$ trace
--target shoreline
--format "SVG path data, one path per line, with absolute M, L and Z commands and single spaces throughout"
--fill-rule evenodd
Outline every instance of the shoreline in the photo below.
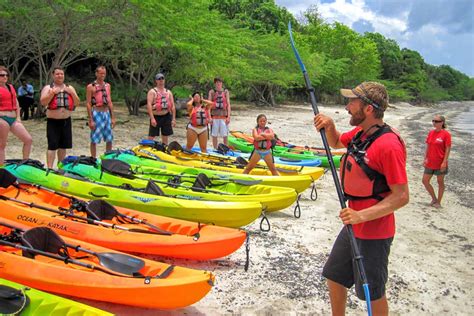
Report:
M 431 115 L 440 112 L 446 116 L 449 128 L 456 114 L 461 113 L 468 103 L 463 103 L 446 108 L 444 104 L 432 106 L 414 106 L 404 103 L 395 104 L 387 110 L 385 121 L 399 130 L 407 145 L 408 160 L 407 167 L 411 197 L 410 204 L 396 212 L 397 230 L 390 257 L 387 291 L 391 315 L 422 315 L 446 313 L 463 314 L 473 309 L 474 272 L 470 267 L 474 247 L 469 200 L 473 194 L 471 186 L 473 175 L 469 162 L 473 152 L 470 135 L 450 128 L 453 138 L 453 150 L 449 161 L 450 171 L 446 179 L 446 191 L 442 209 L 438 210 L 428 206 L 429 198 L 421 183 L 424 140 L 431 126 Z M 77 300 L 120 315 L 179 315 L 183 314 L 200 315 L 243 314 L 257 315 L 278 314 L 331 314 L 325 281 L 321 277 L 321 270 L 337 235 L 342 226 L 338 218 L 339 204 L 331 175 L 329 172 L 316 182 L 318 201 L 310 201 L 310 190 L 305 191 L 301 198 L 301 219 L 293 218 L 293 206 L 282 211 L 270 214 L 271 231 L 267 233 L 259 232 L 259 220 L 244 228 L 250 232 L 250 268 L 244 273 L 245 251 L 243 247 L 230 256 L 218 260 L 201 262 L 186 260 L 176 260 L 151 256 L 145 257 L 211 271 L 216 274 L 216 285 L 204 299 L 190 307 L 173 311 L 159 311 L 78 299 Z M 297 144 L 321 146 L 321 139 L 312 126 L 312 110 L 310 104 L 286 105 L 274 108 L 258 108 L 246 105 L 233 108 L 231 128 L 249 132 L 254 125 L 257 114 L 266 113 L 272 127 L 281 139 Z M 128 116 L 127 108 L 117 108 L 114 148 L 133 147 L 148 131 L 147 117 L 143 114 L 137 117 Z M 74 148 L 68 153 L 72 155 L 87 155 L 89 151 L 89 130 L 85 123 L 85 107 L 80 107 L 73 115 Z M 46 122 L 35 120 L 24 122 L 34 141 L 31 158 L 45 162 L 46 144 Z M 349 130 L 348 115 L 343 106 L 318 105 L 321 111 L 333 117 L 340 132 Z M 366 315 L 365 303 L 355 297 L 352 289 L 348 296 L 347 314 Z M 14 136 L 10 135 L 6 158 L 21 158 L 21 147 Z M 185 140 L 185 118 L 179 118 L 175 133 L 169 140 Z M 103 143 L 98 146 L 98 154 L 106 148 Z

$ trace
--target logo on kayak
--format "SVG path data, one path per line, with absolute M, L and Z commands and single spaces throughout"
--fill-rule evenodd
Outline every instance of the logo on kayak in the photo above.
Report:
M 69 186 L 69 182 L 67 181 L 62 181 L 61 183 L 61 187 L 66 188 L 70 187 Z
M 146 198 L 138 196 L 131 196 L 131 197 L 136 199 L 144 203 L 148 203 L 154 201 L 159 199 L 151 198 Z

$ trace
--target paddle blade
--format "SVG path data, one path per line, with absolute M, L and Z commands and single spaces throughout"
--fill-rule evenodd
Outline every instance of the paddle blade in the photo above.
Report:
M 96 253 L 97 256 L 101 265 L 106 268 L 113 271 L 132 276 L 139 271 L 145 266 L 145 262 L 141 259 L 129 255 L 118 253 Z

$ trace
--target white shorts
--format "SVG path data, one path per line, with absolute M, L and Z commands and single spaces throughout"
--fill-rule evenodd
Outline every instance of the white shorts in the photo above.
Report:
M 187 128 L 192 130 L 196 132 L 197 134 L 198 135 L 199 135 L 207 131 L 207 126 L 201 127 L 195 127 L 190 124 L 188 124 Z
M 225 119 L 213 119 L 212 121 L 211 136 L 216 137 L 227 137 L 229 133 L 228 125 L 226 124 Z

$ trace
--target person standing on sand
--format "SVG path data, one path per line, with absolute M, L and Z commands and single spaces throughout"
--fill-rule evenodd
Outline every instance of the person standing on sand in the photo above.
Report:
M 267 117 L 263 114 L 259 114 L 256 120 L 258 125 L 252 130 L 252 134 L 254 141 L 254 150 L 251 155 L 250 159 L 243 172 L 243 174 L 249 174 L 254 167 L 256 166 L 260 159 L 264 160 L 272 174 L 273 175 L 278 176 L 279 175 L 276 169 L 273 158 L 272 153 L 273 142 L 275 141 L 275 135 L 272 129 L 266 126 L 267 122 Z
M 448 172 L 448 159 L 451 147 L 451 134 L 446 129 L 445 117 L 440 115 L 434 115 L 432 122 L 434 129 L 430 131 L 425 141 L 427 145 L 424 163 L 424 172 L 422 182 L 432 199 L 430 205 L 436 208 L 441 208 L 441 202 L 445 188 L 444 180 L 445 176 Z M 438 188 L 438 196 L 436 197 L 434 189 L 430 183 L 433 174 L 437 176 Z
M 150 119 L 150 123 L 148 137 L 149 140 L 153 140 L 156 136 L 160 136 L 160 129 L 161 131 L 161 139 L 163 144 L 167 145 L 169 136 L 173 135 L 173 129 L 176 125 L 176 109 L 174 103 L 174 98 L 172 92 L 165 88 L 165 77 L 162 73 L 158 73 L 155 77 L 155 82 L 156 86 L 148 91 L 147 98 L 147 109 Z
M 46 117 L 47 115 L 47 139 L 48 143 L 47 158 L 47 168 L 53 168 L 56 154 L 59 162 L 65 158 L 67 149 L 72 148 L 72 127 L 71 114 L 79 104 L 80 100 L 73 86 L 64 83 L 64 70 L 59 67 L 55 67 L 52 73 L 54 82 L 49 85 L 44 86 L 41 93 L 40 103 L 47 108 Z
M 28 159 L 31 151 L 32 143 L 32 138 L 22 123 L 20 116 L 20 107 L 17 98 L 14 86 L 8 83 L 9 73 L 6 67 L 0 65 L 0 166 L 3 166 L 5 159 L 5 153 L 8 137 L 10 131 L 23 142 L 23 151 L 22 149 L 23 159 Z
M 112 150 L 113 132 L 112 130 L 115 126 L 115 120 L 111 95 L 111 87 L 109 83 L 105 82 L 106 72 L 106 67 L 101 65 L 96 68 L 96 81 L 86 86 L 86 103 L 89 120 L 89 127 L 91 131 L 90 136 L 90 151 L 92 157 L 96 158 L 97 145 L 103 138 L 106 143 L 106 151 Z
M 187 103 L 187 110 L 189 118 L 189 122 L 186 128 L 186 139 L 187 137 L 186 149 L 191 150 L 197 140 L 199 144 L 202 153 L 207 153 L 208 128 L 208 124 L 210 116 L 209 110 L 213 103 L 212 101 L 201 98 L 201 93 L 196 91 L 192 94 L 190 99 Z
M 355 126 L 351 131 L 344 133 L 337 131 L 333 120 L 324 114 L 317 114 L 314 119 L 314 124 L 317 130 L 325 129 L 329 145 L 334 148 L 347 148 L 347 154 L 341 162 L 341 182 L 345 197 L 349 200 L 349 206 L 341 210 L 339 215 L 344 225 L 351 224 L 362 256 L 370 290 L 373 315 L 388 315 L 389 310 L 385 290 L 388 274 L 388 258 L 392 241 L 395 233 L 395 224 L 394 211 L 406 205 L 409 200 L 409 193 L 406 170 L 406 152 L 404 143 L 398 133 L 382 121 L 388 105 L 388 93 L 383 85 L 375 82 L 365 82 L 352 89 L 341 89 L 341 94 L 348 99 L 346 109 L 350 116 L 350 125 Z M 346 227 L 344 227 L 337 238 L 322 273 L 327 280 L 333 315 L 344 315 L 348 289 L 355 284 L 356 294 L 360 299 L 366 300 L 360 278 L 353 262 L 350 240 Z
M 229 91 L 223 88 L 223 82 L 221 78 L 217 77 L 214 80 L 215 89 L 211 89 L 208 94 L 208 99 L 213 101 L 210 111 L 211 117 L 211 132 L 213 147 L 215 149 L 217 149 L 218 143 L 218 137 L 223 137 L 223 142 L 227 147 L 228 143 L 228 138 L 229 130 L 228 126 L 230 122 L 231 112 L 230 98 Z

